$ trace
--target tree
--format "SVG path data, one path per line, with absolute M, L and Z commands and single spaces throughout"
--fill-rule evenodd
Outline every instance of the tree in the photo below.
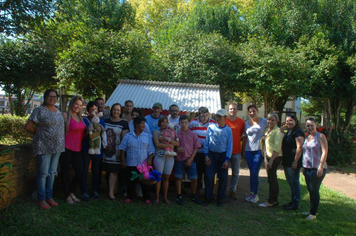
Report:
M 299 38 L 305 35 L 312 37 L 318 28 L 318 24 L 316 23 L 315 14 L 318 8 L 318 0 L 312 0 L 308 1 L 302 0 L 287 1 L 279 0 L 265 0 L 263 1 L 255 1 L 255 4 L 253 8 L 245 14 L 245 19 L 250 31 L 250 35 L 257 35 L 262 36 L 269 42 L 279 45 L 287 46 L 291 48 L 295 48 L 295 43 L 299 41 Z
M 161 72 L 157 79 L 165 81 L 210 84 L 217 84 L 221 86 L 221 91 L 222 101 L 230 100 L 233 93 L 231 89 L 231 82 L 235 76 L 239 62 L 236 53 L 235 47 L 221 35 L 216 33 L 206 34 L 196 32 L 185 27 L 179 26 L 178 28 L 169 30 L 167 37 L 161 40 L 169 40 L 165 43 L 160 41 L 154 45 L 156 60 L 161 64 L 157 71 Z
M 61 52 L 57 61 L 57 76 L 61 81 L 61 85 L 67 86 L 74 85 L 78 92 L 84 96 L 90 97 L 97 96 L 110 95 L 114 90 L 118 84 L 120 79 L 134 79 L 139 80 L 147 77 L 147 70 L 149 67 L 149 60 L 151 51 L 150 44 L 146 36 L 139 32 L 133 31 L 125 33 L 108 32 L 104 30 L 93 31 L 83 35 L 81 39 L 71 41 L 67 49 Z
M 55 73 L 54 54 L 47 46 L 36 41 L 29 37 L 22 40 L 6 40 L 2 39 L 0 43 L 0 84 L 5 92 L 9 95 L 10 99 L 14 95 L 16 95 L 16 100 L 14 103 L 14 108 L 16 115 L 23 116 L 26 114 L 26 109 L 35 92 L 56 84 L 56 80 L 54 79 Z
M 193 7 L 185 24 L 193 31 L 196 31 L 208 34 L 211 33 L 219 33 L 230 41 L 236 42 L 240 42 L 246 38 L 247 32 L 245 25 L 242 20 L 242 14 L 240 14 L 238 8 L 232 4 L 210 5 L 205 2 L 201 2 L 203 3 L 198 3 Z
M 0 18 L 0 33 L 5 33 L 8 35 L 14 35 L 25 34 L 35 29 L 36 26 L 40 24 L 44 21 L 49 19 L 53 14 L 55 10 L 55 5 L 56 1 L 54 0 L 2 0 L 0 6 L 1 17 Z
M 279 111 L 280 116 L 287 101 L 295 98 L 303 94 L 308 88 L 308 81 L 305 79 L 308 71 L 307 65 L 304 62 L 303 55 L 287 47 L 282 46 L 270 43 L 263 38 L 251 37 L 247 42 L 239 45 L 239 55 L 243 68 L 238 74 L 235 81 L 236 91 L 243 92 L 254 100 L 265 106 L 265 116 L 273 110 Z

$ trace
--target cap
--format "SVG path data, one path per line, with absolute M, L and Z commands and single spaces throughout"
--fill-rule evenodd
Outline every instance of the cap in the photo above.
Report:
M 218 110 L 216 114 L 222 116 L 228 116 L 228 112 L 224 109 L 219 109 L 221 110 Z
M 158 108 L 162 109 L 162 104 L 158 102 L 157 102 L 153 104 L 152 108 L 156 107 L 160 107 Z

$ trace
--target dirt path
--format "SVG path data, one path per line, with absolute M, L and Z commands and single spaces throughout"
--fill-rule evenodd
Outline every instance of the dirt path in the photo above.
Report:
M 327 173 L 324 179 L 322 184 L 330 188 L 338 191 L 356 200 L 356 175 L 352 174 L 349 174 L 339 171 L 332 167 L 328 167 Z M 246 162 L 242 161 L 241 163 L 240 174 L 241 179 L 244 179 L 249 177 L 249 171 Z M 244 190 L 244 194 L 248 192 L 248 185 L 246 184 L 242 184 L 238 187 L 241 187 L 241 190 Z M 260 177 L 267 177 L 266 171 L 265 171 L 264 167 L 262 167 L 260 173 Z M 280 169 L 277 171 L 283 173 L 283 169 Z M 246 182 L 244 181 L 239 181 L 239 183 Z M 246 180 L 248 184 L 248 179 L 246 179 Z M 229 175 L 231 174 L 230 172 Z

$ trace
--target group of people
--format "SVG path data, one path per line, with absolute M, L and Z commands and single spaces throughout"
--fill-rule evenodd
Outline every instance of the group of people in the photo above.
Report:
M 186 173 L 191 182 L 191 201 L 207 206 L 212 202 L 215 178 L 220 179 L 217 191 L 217 206 L 223 206 L 223 201 L 226 197 L 229 165 L 233 169 L 229 189 L 230 197 L 236 199 L 241 157 L 245 156 L 250 172 L 250 192 L 244 200 L 253 203 L 259 202 L 259 171 L 264 160 L 267 169 L 269 188 L 269 199 L 265 202 L 258 205 L 262 207 L 272 207 L 278 204 L 279 185 L 276 173 L 278 166 L 282 163 L 287 181 L 291 189 L 291 201 L 284 205 L 284 209 L 293 210 L 299 209 L 300 193 L 299 173 L 302 166 L 310 197 L 310 209 L 307 220 L 315 220 L 320 198 L 319 189 L 326 172 L 327 141 L 324 135 L 317 132 L 315 120 L 311 118 L 306 119 L 307 137 L 299 126 L 297 118 L 293 115 L 286 115 L 286 125 L 278 127 L 279 116 L 271 112 L 266 119 L 258 117 L 258 108 L 252 104 L 247 108 L 250 119 L 245 121 L 237 116 L 238 106 L 236 102 L 230 102 L 228 111 L 222 108 L 216 112 L 214 121 L 210 116 L 208 108 L 200 106 L 197 116 L 191 121 L 187 115 L 179 115 L 179 106 L 173 103 L 169 108 L 169 116 L 162 115 L 162 104 L 157 102 L 152 105 L 153 113 L 144 117 L 141 109 L 135 107 L 131 100 L 126 101 L 124 107 L 117 103 L 113 104 L 110 110 L 105 109 L 105 101 L 101 98 L 89 102 L 86 107 L 89 116 L 82 118 L 83 99 L 79 96 L 75 96 L 70 100 L 67 111 L 61 113 L 55 105 L 59 99 L 56 90 L 50 89 L 44 93 L 44 103 L 33 111 L 25 127 L 27 131 L 34 134 L 33 143 L 39 169 L 37 178 L 38 194 L 38 204 L 41 208 L 48 209 L 59 204 L 52 197 L 54 179 L 57 174 L 57 165 L 60 163 L 62 185 L 67 204 L 71 204 L 100 197 L 99 192 L 102 170 L 106 171 L 108 186 L 108 196 L 113 202 L 119 186 L 127 186 L 126 203 L 130 203 L 136 195 L 137 184 L 141 185 L 143 200 L 147 205 L 151 203 L 149 186 L 135 177 L 140 173 L 137 166 L 144 165 L 151 166 L 161 174 L 162 181 L 156 182 L 154 204 L 159 204 L 162 186 L 163 197 L 162 202 L 171 205 L 167 195 L 171 176 L 173 172 L 177 194 L 176 203 L 180 205 L 184 204 L 182 193 L 182 181 Z M 99 123 L 106 135 L 105 145 L 101 145 L 100 153 L 91 154 L 89 150 L 91 133 L 87 131 L 99 111 L 102 115 Z M 87 184 L 88 171 L 90 161 L 92 176 L 91 186 L 92 196 L 89 195 Z M 204 182 L 205 187 L 204 202 L 198 199 Z M 81 194 L 81 200 L 75 196 L 76 188 L 79 183 Z M 74 175 L 70 181 L 70 165 L 74 170 Z
M 291 201 L 282 206 L 287 210 L 295 210 L 300 209 L 300 199 L 301 195 L 300 178 L 300 171 L 302 167 L 310 197 L 310 211 L 302 214 L 307 215 L 307 220 L 315 220 L 320 200 L 319 190 L 326 173 L 327 164 L 326 163 L 328 148 L 327 140 L 324 134 L 317 132 L 317 124 L 313 118 L 307 118 L 306 123 L 307 137 L 300 127 L 297 117 L 293 114 L 286 114 L 285 125 L 279 128 L 277 125 L 279 118 L 278 114 L 274 113 L 269 113 L 267 119 L 258 117 L 258 108 L 254 105 L 250 105 L 247 110 L 251 120 L 245 122 L 245 135 L 244 142 L 246 143 L 245 148 L 246 161 L 250 170 L 250 193 L 245 200 L 254 203 L 259 201 L 258 195 L 259 185 L 259 171 L 263 160 L 267 170 L 269 187 L 269 196 L 266 202 L 259 204 L 260 207 L 272 207 L 278 205 L 278 200 L 279 188 L 277 176 L 277 168 L 282 163 L 286 179 L 290 187 L 291 193 Z

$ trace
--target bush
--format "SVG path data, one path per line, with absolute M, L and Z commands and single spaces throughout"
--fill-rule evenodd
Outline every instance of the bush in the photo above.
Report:
M 334 132 L 332 134 L 332 138 L 328 138 L 329 151 L 328 156 L 327 163 L 331 165 L 347 165 L 352 164 L 355 160 L 356 150 L 356 146 L 353 142 L 352 140 L 352 136 L 350 133 L 344 134 L 342 133 L 338 135 Z M 339 140 L 343 140 L 340 143 Z
M 25 125 L 27 121 L 28 117 L 23 117 L 8 115 L 1 115 L 0 118 L 0 138 L 1 136 L 0 144 L 7 145 L 11 145 L 27 143 L 32 141 L 32 134 L 28 133 L 24 128 Z

